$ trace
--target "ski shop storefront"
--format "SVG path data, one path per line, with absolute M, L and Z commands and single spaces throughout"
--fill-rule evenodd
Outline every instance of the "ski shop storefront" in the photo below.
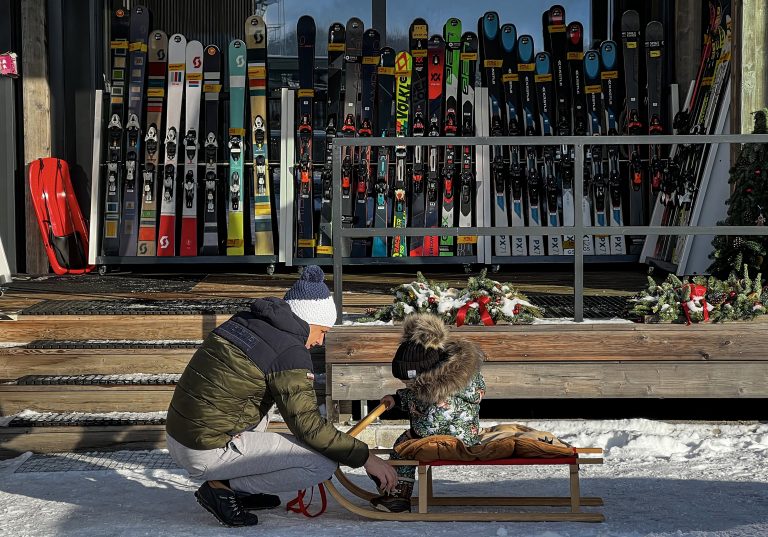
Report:
M 729 171 L 754 124 L 752 113 L 766 106 L 766 6 L 755 0 L 638 0 L 534 2 L 524 14 L 515 3 L 490 0 L 436 9 L 417 14 L 405 0 L 350 2 L 134 0 L 0 0 L 0 50 L 18 53 L 19 78 L 0 77 L 0 189 L 0 237 L 12 271 L 20 274 L 0 302 L 0 379 L 0 412 L 135 412 L 143 414 L 83 423 L 77 442 L 29 416 L 0 434 L 14 450 L 84 447 L 163 445 L 163 412 L 188 357 L 210 330 L 258 296 L 281 296 L 303 265 L 322 265 L 332 285 L 340 321 L 396 320 L 417 309 L 437 312 L 488 353 L 486 417 L 587 415 L 619 417 L 629 413 L 661 417 L 758 416 L 768 385 L 764 320 L 723 324 L 704 322 L 732 304 L 748 317 L 746 305 L 762 310 L 762 292 L 750 277 L 719 281 L 715 302 L 699 284 L 673 278 L 707 272 L 714 225 L 726 217 Z M 400 326 L 337 326 L 315 355 L 318 399 L 338 419 L 361 412 L 351 401 L 374 400 L 400 386 L 388 373 Z M 66 159 L 75 195 L 89 226 L 88 268 L 101 274 L 52 277 L 26 178 L 38 157 Z M 647 270 L 672 279 L 653 288 L 654 314 L 629 314 L 631 293 L 647 292 Z M 686 298 L 674 320 L 659 303 L 681 292 Z M 747 227 L 724 227 L 723 234 L 759 236 L 762 228 L 747 221 Z M 128 438 L 112 432 L 113 425 L 131 431 Z

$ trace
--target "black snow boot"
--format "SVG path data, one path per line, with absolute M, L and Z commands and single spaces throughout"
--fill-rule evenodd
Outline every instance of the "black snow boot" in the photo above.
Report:
M 223 488 L 215 488 L 210 485 L 209 482 L 205 482 L 195 493 L 195 497 L 199 504 L 212 514 L 223 526 L 234 527 L 252 526 L 258 524 L 258 517 L 255 515 L 244 510 L 236 494 L 231 490 Z
M 281 503 L 279 496 L 270 494 L 257 493 L 255 494 L 249 494 L 236 491 L 236 495 L 243 509 L 247 511 L 253 511 L 277 508 Z
M 372 506 L 381 511 L 395 513 L 411 511 L 411 499 L 414 483 L 414 479 L 399 477 L 396 489 L 390 494 L 386 494 L 373 498 L 371 501 Z

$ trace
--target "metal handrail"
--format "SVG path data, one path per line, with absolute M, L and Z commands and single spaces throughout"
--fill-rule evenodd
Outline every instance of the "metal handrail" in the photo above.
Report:
M 438 137 L 334 138 L 332 168 L 333 176 L 332 215 L 333 271 L 334 299 L 337 310 L 337 323 L 342 321 L 342 289 L 343 277 L 342 238 L 408 236 L 455 236 L 462 235 L 485 236 L 507 235 L 516 236 L 570 234 L 576 237 L 592 234 L 659 236 L 664 235 L 718 235 L 735 234 L 755 236 L 768 234 L 765 226 L 615 226 L 607 227 L 583 226 L 583 204 L 574 202 L 574 225 L 553 227 L 497 227 L 487 226 L 473 227 L 381 229 L 369 228 L 343 228 L 340 224 L 342 220 L 341 207 L 341 168 L 344 147 L 444 146 L 453 145 L 457 146 L 530 145 L 540 146 L 565 145 L 574 146 L 574 200 L 581 200 L 584 195 L 584 148 L 593 145 L 668 145 L 683 144 L 706 145 L 725 143 L 768 143 L 768 135 L 740 134 L 734 135 L 659 135 L 621 136 L 573 136 L 551 137 L 540 136 L 464 137 Z M 574 240 L 574 321 L 583 322 L 584 254 L 582 240 Z

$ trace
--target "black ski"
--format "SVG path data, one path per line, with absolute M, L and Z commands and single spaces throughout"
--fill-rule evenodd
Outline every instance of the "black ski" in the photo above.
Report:
M 395 51 L 389 47 L 385 47 L 380 50 L 380 59 L 377 82 L 378 87 L 377 106 L 377 133 L 382 137 L 388 137 L 394 134 L 393 121 L 394 117 L 395 61 Z M 378 150 L 375 193 L 376 193 L 374 228 L 385 229 L 390 226 L 391 216 L 390 169 L 390 148 L 382 146 Z M 387 237 L 373 237 L 372 257 L 388 257 L 388 242 Z
M 377 81 L 377 72 L 380 59 L 380 39 L 378 31 L 374 29 L 369 29 L 364 32 L 362 48 L 361 91 L 361 113 L 358 133 L 360 137 L 370 138 L 374 133 L 375 92 Z M 369 227 L 374 214 L 372 167 L 374 160 L 371 144 L 360 148 L 354 215 L 354 227 L 363 228 Z M 367 257 L 370 240 L 365 238 L 352 240 L 352 257 Z
M 541 135 L 546 136 L 553 136 L 554 132 L 553 121 L 553 115 L 555 104 L 551 55 L 547 52 L 540 52 L 535 56 L 536 72 L 535 79 Z M 544 189 L 544 206 L 546 210 L 547 227 L 560 227 L 559 203 L 560 197 L 558 184 L 555 171 L 555 146 L 543 146 L 543 159 L 542 176 Z M 563 255 L 562 235 L 548 235 L 547 242 L 547 254 L 552 255 Z
M 329 257 L 333 256 L 332 233 L 332 178 L 333 144 L 341 118 L 341 100 L 342 78 L 345 44 L 345 27 L 339 22 L 330 25 L 328 32 L 328 71 L 327 114 L 325 148 L 325 164 L 322 174 L 322 192 L 318 239 L 316 251 L 317 257 Z
M 502 79 L 504 86 L 504 99 L 506 114 L 506 128 L 509 136 L 520 136 L 522 132 L 522 121 L 520 115 L 519 78 L 517 67 L 517 34 L 516 27 L 511 24 L 504 24 L 501 29 L 501 42 L 503 53 Z M 525 227 L 525 204 L 524 200 L 525 184 L 525 175 L 520 160 L 520 147 L 516 145 L 509 146 L 508 188 L 509 192 L 505 199 L 509 204 L 508 212 L 511 220 L 511 225 L 515 227 Z M 513 236 L 511 240 L 511 255 L 516 256 L 526 256 L 528 251 L 526 238 L 522 236 Z
M 354 17 L 348 20 L 346 28 L 346 42 L 344 59 L 345 67 L 345 101 L 343 112 L 342 137 L 355 137 L 359 126 L 360 110 L 360 77 L 362 58 L 362 45 L 364 29 L 363 21 Z M 342 227 L 353 227 L 354 221 L 354 198 L 353 194 L 354 176 L 357 152 L 353 147 L 349 147 L 344 150 L 341 173 L 342 185 Z M 345 237 L 342 242 L 342 257 L 347 257 L 351 256 L 352 240 Z
M 626 133 L 631 136 L 641 135 L 643 126 L 640 113 L 639 82 L 638 84 L 641 35 L 640 34 L 640 21 L 638 11 L 628 10 L 622 15 L 621 30 L 623 49 L 625 100 L 625 115 Z M 629 223 L 632 227 L 646 224 L 648 209 L 646 205 L 647 193 L 647 185 L 643 178 L 643 172 L 641 160 L 641 148 L 637 145 L 629 145 Z M 630 250 L 636 250 L 635 243 L 644 241 L 642 237 L 630 237 Z
M 588 50 L 584 56 L 585 91 L 587 98 L 587 110 L 590 122 L 590 135 L 599 136 L 603 134 L 603 109 L 602 88 L 600 74 L 600 60 L 599 53 L 595 50 Z M 593 145 L 588 150 L 590 170 L 591 198 L 595 227 L 603 227 L 608 225 L 607 219 L 606 204 L 607 179 L 604 172 L 603 150 L 601 145 Z M 607 235 L 595 235 L 595 255 L 610 255 L 610 243 Z
M 145 82 L 146 74 L 150 13 L 146 7 L 138 5 L 131 8 L 129 59 L 128 113 L 125 126 L 126 142 L 125 176 L 122 203 L 120 242 L 119 252 L 121 256 L 137 256 L 138 224 L 140 199 L 139 194 L 140 189 L 139 175 L 141 156 L 141 145 L 144 115 Z
M 606 40 L 600 46 L 601 77 L 607 132 L 609 136 L 618 136 L 618 127 L 619 105 L 621 98 L 619 94 L 618 51 L 617 45 L 614 41 Z M 607 177 L 609 206 L 608 211 L 608 226 L 620 227 L 624 224 L 623 201 L 623 192 L 619 162 L 619 145 L 609 145 L 607 149 L 608 155 L 608 173 Z M 625 239 L 623 235 L 612 235 L 610 239 L 610 254 L 615 255 L 622 255 L 626 254 Z
M 427 97 L 428 89 L 428 28 L 427 23 L 424 19 L 418 18 L 413 21 L 409 29 L 409 46 L 412 59 L 411 106 L 411 132 L 413 137 L 424 137 L 426 128 L 428 101 Z M 413 163 L 411 175 L 412 182 L 410 210 L 410 227 L 425 228 L 425 175 L 424 146 L 414 146 L 413 151 Z M 409 256 L 423 256 L 424 237 L 413 236 L 409 242 Z
M 483 52 L 482 67 L 489 98 L 490 136 L 497 137 L 505 135 L 503 114 L 504 100 L 503 69 L 504 63 L 503 58 L 498 14 L 494 12 L 488 12 L 483 16 L 482 35 L 482 48 Z M 509 227 L 509 216 L 507 194 L 507 179 L 505 167 L 505 152 L 502 145 L 491 145 L 490 150 L 491 179 L 494 191 L 493 200 L 493 224 L 498 227 Z M 496 256 L 507 256 L 511 255 L 509 235 L 495 235 L 494 240 L 494 252 Z M 505 36 L 507 40 L 511 39 L 516 42 L 516 30 L 510 35 Z
M 203 62 L 204 121 L 204 131 L 203 154 L 205 165 L 205 181 L 203 239 L 200 255 L 219 255 L 221 244 L 219 221 L 220 206 L 219 195 L 221 181 L 218 173 L 219 150 L 221 138 L 219 120 L 219 99 L 222 86 L 221 77 L 221 70 L 222 56 L 218 46 L 210 45 L 206 47 Z
M 533 39 L 530 35 L 523 35 L 518 38 L 517 52 L 518 70 L 524 126 L 524 136 L 533 136 L 537 134 L 536 123 L 535 70 L 534 44 Z M 541 177 L 537 168 L 537 160 L 536 147 L 526 146 L 525 151 L 528 209 L 528 226 L 542 226 L 541 209 Z M 539 256 L 545 254 L 544 241 L 543 237 L 539 235 L 531 235 L 529 239 L 529 255 Z
M 111 73 L 109 89 L 110 99 L 109 121 L 107 127 L 107 172 L 105 184 L 104 221 L 102 247 L 103 256 L 119 255 L 119 232 L 121 191 L 123 183 L 123 144 L 125 113 L 125 95 L 126 91 L 125 76 L 128 56 L 130 20 L 129 13 L 125 8 L 119 8 L 112 13 L 111 24 Z
M 572 134 L 579 136 L 584 136 L 588 134 L 588 120 L 586 108 L 586 95 L 584 90 L 583 41 L 583 25 L 578 22 L 572 22 L 567 27 L 567 58 L 570 72 L 571 90 L 571 100 L 573 111 Z M 592 226 L 589 175 L 587 168 L 587 159 L 585 159 L 583 196 L 581 200 L 576 200 L 574 195 L 574 204 L 582 203 L 582 222 L 584 226 Z M 592 235 L 583 235 L 582 240 L 584 255 L 594 255 L 593 239 Z M 564 204 L 564 223 L 574 221 L 574 214 L 569 212 L 569 207 Z
M 312 150 L 313 142 L 314 73 L 316 28 L 313 17 L 305 15 L 298 19 L 297 28 L 298 62 L 299 70 L 297 143 L 298 151 L 298 191 L 296 196 L 297 204 L 296 254 L 298 258 L 314 258 L 315 247 L 314 226 L 313 174 Z
M 475 133 L 474 91 L 476 82 L 478 38 L 474 32 L 464 32 L 461 41 L 461 66 L 460 70 L 461 82 L 461 133 L 463 137 L 473 137 Z M 475 195 L 475 146 L 470 144 L 462 146 L 460 191 L 459 206 L 459 227 L 472 227 L 475 219 L 474 209 Z M 475 256 L 476 252 L 477 235 L 459 235 L 457 239 L 457 257 Z

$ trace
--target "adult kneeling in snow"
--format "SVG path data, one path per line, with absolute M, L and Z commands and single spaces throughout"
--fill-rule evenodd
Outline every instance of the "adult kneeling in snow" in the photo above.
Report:
M 176 387 L 168 412 L 166 429 L 168 449 L 173 460 L 188 471 L 191 477 L 205 481 L 195 494 L 197 501 L 223 524 L 229 526 L 257 525 L 258 517 L 249 511 L 276 507 L 281 501 L 270 493 L 305 489 L 331 477 L 339 463 L 356 468 L 364 465 L 367 472 L 381 480 L 383 489 L 392 490 L 398 479 L 391 466 L 370 452 L 366 444 L 338 430 L 321 416 L 317 406 L 309 348 L 323 343 L 326 332 L 335 324 L 336 310 L 319 266 L 308 266 L 282 300 L 277 298 L 255 299 L 250 312 L 240 312 L 211 332 L 189 362 Z M 293 435 L 266 432 L 268 422 L 267 413 L 274 402 Z

